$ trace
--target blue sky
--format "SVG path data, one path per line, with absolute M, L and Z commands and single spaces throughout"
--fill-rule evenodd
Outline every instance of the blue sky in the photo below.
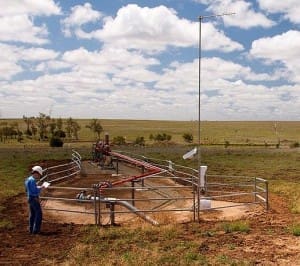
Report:
M 201 86 L 201 120 L 299 120 L 300 94 L 300 7 L 298 0 L 275 1 L 271 0 L 181 0 L 134 1 L 117 0 L 111 1 L 92 1 L 18 0 L 0 1 L 0 97 L 0 118 L 20 118 L 24 115 L 29 116 L 37 116 L 41 113 L 49 114 L 53 117 L 143 119 L 174 120 L 198 120 L 198 70 L 199 16 L 228 13 L 234 12 L 236 14 L 203 20 L 201 27 L 202 31 Z

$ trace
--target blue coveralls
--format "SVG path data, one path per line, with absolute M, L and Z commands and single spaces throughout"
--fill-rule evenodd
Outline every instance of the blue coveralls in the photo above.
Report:
M 41 189 L 37 187 L 35 178 L 32 176 L 30 176 L 26 179 L 25 184 L 27 195 L 29 206 L 29 212 L 30 210 L 29 217 L 29 232 L 32 234 L 36 234 L 40 233 L 41 226 L 42 222 L 42 211 L 39 199 L 39 196 Z

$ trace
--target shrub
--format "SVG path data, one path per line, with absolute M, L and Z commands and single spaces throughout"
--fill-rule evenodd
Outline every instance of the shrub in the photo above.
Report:
M 142 137 L 138 136 L 135 141 L 134 144 L 142 146 L 145 146 L 145 141 L 144 137 Z
M 118 145 L 122 145 L 126 144 L 126 141 L 124 137 L 122 136 L 116 136 L 118 137 L 114 137 L 113 140 L 113 144 Z
M 54 136 L 60 138 L 65 138 L 66 137 L 66 133 L 62 130 L 58 130 L 54 132 Z
M 183 137 L 184 141 L 188 143 L 192 143 L 193 141 L 193 135 L 190 133 L 184 133 L 182 137 Z
M 226 140 L 224 144 L 224 147 L 227 148 L 230 144 L 230 142 Z
M 154 137 L 153 135 L 153 140 L 158 142 L 169 141 L 172 139 L 172 136 L 165 133 L 160 133 L 156 134 Z
M 299 142 L 294 142 L 290 144 L 289 147 L 292 148 L 296 148 L 300 147 L 300 146 Z
M 53 147 L 61 147 L 63 146 L 63 142 L 61 138 L 57 137 L 52 137 L 50 140 L 50 146 Z

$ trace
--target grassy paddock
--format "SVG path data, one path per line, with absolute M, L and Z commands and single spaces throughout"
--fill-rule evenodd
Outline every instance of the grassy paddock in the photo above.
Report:
M 201 121 L 201 142 L 205 144 L 215 145 L 227 143 L 231 144 L 248 145 L 275 145 L 279 139 L 285 144 L 296 142 L 300 142 L 300 121 L 290 122 L 284 121 L 276 123 L 276 132 L 275 129 L 275 123 L 271 121 L 255 121 L 251 122 L 235 121 Z M 185 133 L 192 133 L 194 137 L 194 142 L 198 143 L 198 121 L 169 121 L 147 120 L 127 120 L 99 119 L 104 131 L 103 133 L 108 132 L 112 138 L 117 136 L 121 136 L 125 137 L 127 141 L 132 142 L 139 136 L 143 136 L 148 143 L 150 134 L 166 133 L 172 136 L 172 141 L 179 143 L 184 143 L 182 136 Z M 75 119 L 80 126 L 79 137 L 81 141 L 91 141 L 97 137 L 85 126 L 90 123 L 91 119 Z M 25 131 L 26 125 L 22 119 L 0 119 L 0 123 L 5 121 L 9 123 L 17 122 L 21 131 Z M 26 144 L 31 141 L 25 140 Z

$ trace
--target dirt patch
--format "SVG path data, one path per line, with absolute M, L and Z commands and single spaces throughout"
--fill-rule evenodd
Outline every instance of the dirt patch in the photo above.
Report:
M 144 181 L 147 186 L 143 187 L 140 181 L 133 184 L 130 182 L 125 182 L 119 186 L 114 190 L 103 192 L 101 197 L 113 199 L 126 199 L 126 206 L 119 204 L 115 204 L 114 209 L 117 212 L 114 216 L 115 222 L 122 225 L 141 219 L 134 214 L 130 210 L 127 205 L 131 204 L 139 211 L 145 210 L 149 211 L 143 215 L 162 224 L 171 222 L 184 222 L 193 221 L 193 208 L 194 200 L 192 194 L 193 192 L 191 187 L 184 188 L 169 178 L 153 177 Z M 87 202 L 75 199 L 79 192 L 84 190 L 89 199 L 94 197 L 92 185 L 107 182 L 112 183 L 117 182 L 121 182 L 131 176 L 137 176 L 141 173 L 139 168 L 119 163 L 119 174 L 115 174 L 115 170 L 101 170 L 95 163 L 87 162 L 83 162 L 84 176 L 78 176 L 57 185 L 58 187 L 49 190 L 43 195 L 59 198 L 68 198 L 68 201 L 56 200 L 47 200 L 43 202 L 44 212 L 47 217 L 61 223 L 91 224 L 95 224 L 95 208 L 93 200 Z M 263 210 L 262 206 L 257 207 L 242 205 L 237 203 L 221 201 L 211 201 L 210 206 L 212 209 L 219 208 L 218 210 L 208 211 L 203 211 L 199 214 L 203 220 L 233 220 L 247 217 L 248 215 L 257 210 Z M 111 221 L 109 205 L 101 204 L 101 224 L 106 224 Z M 134 198 L 138 200 L 131 202 L 132 194 L 131 185 L 136 187 Z M 69 189 L 70 188 L 80 188 L 79 190 Z M 158 209 L 163 212 L 157 213 Z M 153 213 L 148 210 L 155 210 Z M 173 200 L 173 198 L 178 198 L 178 200 Z
M 1 220 L 8 220 L 12 222 L 11 226 L 0 229 L 0 265 L 38 265 L 41 257 L 44 262 L 48 260 L 55 263 L 61 262 L 65 260 L 69 250 L 74 246 L 80 236 L 80 226 L 70 223 L 59 224 L 51 221 L 46 218 L 43 221 L 42 229 L 43 233 L 40 235 L 30 235 L 28 232 L 28 207 L 25 194 L 23 194 L 11 199 L 5 203 L 6 209 L 1 214 Z M 63 249 L 65 252 L 61 253 Z

